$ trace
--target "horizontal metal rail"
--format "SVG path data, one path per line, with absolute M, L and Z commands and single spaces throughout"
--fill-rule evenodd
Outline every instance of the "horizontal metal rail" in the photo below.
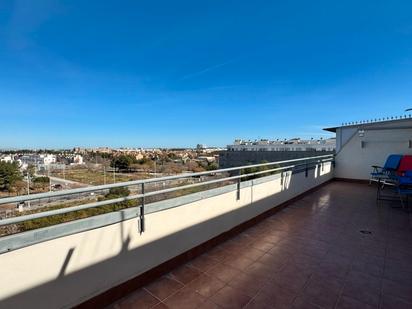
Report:
M 3 198 L 0 199 L 0 205 L 2 204 L 17 203 L 34 200 L 51 198 L 70 195 L 93 192 L 111 189 L 111 188 L 124 187 L 139 185 L 143 183 L 150 183 L 163 182 L 172 180 L 203 176 L 212 174 L 228 172 L 258 167 L 268 166 L 278 164 L 283 164 L 325 158 L 333 158 L 333 155 L 323 155 L 319 156 L 295 159 L 273 162 L 249 165 L 222 169 L 195 173 L 189 173 L 178 175 L 132 181 L 123 182 L 111 184 L 101 185 L 83 188 L 72 189 L 53 192 L 40 193 L 13 197 Z
M 169 193 L 176 191 L 223 182 L 232 180 L 236 180 L 248 177 L 294 169 L 301 166 L 312 167 L 321 163 L 333 161 L 333 155 L 329 155 L 325 156 L 322 156 L 276 162 L 251 165 L 233 168 L 210 171 L 206 174 L 215 173 L 220 173 L 223 171 L 232 171 L 242 169 L 272 165 L 288 162 L 306 161 L 303 163 L 274 168 L 256 172 L 220 178 L 207 181 L 154 191 L 142 194 L 138 194 L 130 196 L 101 201 L 86 204 L 47 211 L 0 220 L 0 226 L 2 226 L 19 223 L 35 219 L 53 216 L 86 209 L 99 207 L 127 201 L 140 199 L 140 198 L 152 196 Z M 116 187 L 124 187 L 126 183 L 130 186 L 132 182 L 132 185 L 136 185 L 136 181 L 116 184 Z M 104 190 L 108 188 L 95 188 L 103 186 L 96 186 L 93 191 Z M 204 174 L 207 172 L 200 172 L 202 173 L 186 174 L 190 176 L 196 176 L 199 174 Z M 157 181 L 165 181 L 166 178 L 170 179 L 170 177 L 165 177 L 163 178 L 157 178 Z M 178 178 L 184 178 L 180 174 Z M 27 197 L 32 197 L 36 195 L 26 196 Z M 177 178 L 172 175 L 173 179 Z M 306 162 L 309 160 L 313 160 L 310 162 Z M 146 182 L 138 182 L 141 183 L 148 183 Z M 44 194 L 41 194 L 43 199 Z M 89 190 L 85 192 L 90 192 Z

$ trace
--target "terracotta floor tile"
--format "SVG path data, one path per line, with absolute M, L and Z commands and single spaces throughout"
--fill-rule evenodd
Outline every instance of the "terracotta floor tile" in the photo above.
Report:
M 223 262 L 225 263 L 223 264 L 228 265 L 241 271 L 245 270 L 247 267 L 254 263 L 254 260 L 241 256 L 234 256 L 230 259 Z
M 310 300 L 305 299 L 305 297 L 303 296 L 299 296 L 297 297 L 296 297 L 292 304 L 291 308 L 296 309 L 322 309 L 322 308 L 314 304 L 310 303 Z
M 206 300 L 206 301 L 202 303 L 199 307 L 196 308 L 200 309 L 219 309 L 223 308 L 209 300 Z
M 169 309 L 169 307 L 163 303 L 161 302 L 159 303 L 153 307 L 151 308 L 154 309 Z M 137 307 L 136 309 L 138 309 Z
M 280 288 L 277 288 L 275 292 L 274 290 L 271 294 L 267 294 L 263 291 L 260 291 L 254 299 L 257 303 L 261 303 L 271 307 L 273 308 L 277 308 L 281 309 L 286 308 L 290 308 L 296 296 L 296 294 L 288 290 Z
M 205 272 L 209 270 L 219 263 L 219 261 L 207 255 L 202 255 L 187 263 L 191 266 L 198 269 L 203 272 Z
M 261 258 L 261 257 L 266 253 L 262 251 L 251 247 L 249 247 L 241 256 L 252 260 L 255 261 Z
M 271 309 L 274 307 L 265 303 L 261 300 L 252 299 L 246 306 L 245 308 L 248 309 Z
M 338 309 L 373 309 L 377 307 L 373 306 L 372 306 L 347 296 L 342 296 L 339 300 L 335 308 Z
M 165 276 L 158 279 L 144 288 L 148 290 L 148 291 L 159 299 L 162 300 L 166 298 L 175 292 L 183 287 L 183 284 L 173 279 L 166 276 Z
M 353 261 L 351 266 L 351 270 L 353 270 L 366 273 L 367 274 L 372 275 L 376 277 L 382 277 L 383 275 L 385 260 L 383 257 L 372 256 L 368 255 L 361 255 L 356 257 Z
M 215 294 L 215 293 L 226 285 L 226 283 L 218 279 L 206 274 L 203 274 L 191 282 L 186 286 L 191 289 L 192 289 L 201 295 L 205 297 L 209 297 Z
M 166 306 L 172 309 L 188 309 L 197 308 L 203 303 L 206 301 L 206 298 L 204 297 L 192 290 L 187 288 L 183 288 L 183 289 L 178 291 L 178 292 L 167 298 L 164 302 Z
M 288 258 L 283 256 L 284 255 L 275 255 L 268 253 L 266 253 L 257 260 L 259 262 L 268 266 L 273 269 L 281 270 L 287 263 L 288 262 Z
M 383 279 L 382 286 L 382 294 L 384 295 L 388 295 L 397 297 L 403 299 L 407 302 L 411 302 L 412 304 L 412 285 L 409 285 L 403 284 L 389 280 L 385 279 Z
M 274 247 L 274 243 L 265 241 L 256 241 L 251 244 L 252 247 L 262 251 L 266 252 L 273 248 Z
M 202 274 L 202 272 L 196 268 L 188 266 L 189 265 L 184 265 L 168 273 L 171 278 L 184 284 L 186 284 L 195 279 Z
M 385 265 L 384 273 L 383 277 L 390 280 L 395 281 L 402 284 L 408 285 L 412 285 L 412 271 L 409 270 L 404 268 L 400 265 L 392 264 Z
M 233 288 L 229 286 L 225 286 L 225 287 L 218 291 L 215 295 L 210 298 L 211 301 L 224 308 L 243 308 L 251 299 L 250 297 Z
M 268 279 L 272 278 L 277 275 L 276 274 L 280 272 L 280 267 L 279 269 L 275 269 L 270 265 L 264 264 L 258 261 L 256 261 L 245 269 L 244 272 L 253 276 L 263 277 Z
M 254 297 L 261 288 L 265 282 L 265 280 L 260 277 L 258 277 L 250 275 L 243 273 L 241 273 L 236 276 L 228 283 L 231 287 L 240 291 L 246 295 L 251 296 L 249 297 Z
M 404 300 L 393 296 L 387 295 L 383 295 L 381 305 L 380 307 L 383 309 L 412 309 L 412 303 L 408 302 L 407 302 Z
M 306 299 L 307 299 L 312 303 L 317 305 L 323 308 L 334 308 L 341 293 L 343 286 L 343 281 L 333 277 L 321 276 L 313 275 L 305 287 L 303 293 Z
M 227 283 L 235 276 L 241 273 L 240 271 L 230 266 L 222 264 L 217 265 L 207 272 L 207 274 L 220 280 Z
M 373 306 L 377 306 L 379 305 L 382 282 L 380 278 L 375 277 L 358 272 L 351 272 L 348 276 L 343 289 L 343 295 L 348 296 L 357 300 L 368 304 Z
M 282 273 L 282 272 L 273 277 L 274 281 L 285 288 L 295 292 L 298 293 L 302 291 L 309 278 L 308 276 L 297 273 L 293 274 L 285 273 Z
M 119 309 L 131 309 L 140 308 L 144 309 L 146 308 L 150 308 L 159 303 L 160 301 L 144 289 L 141 289 L 129 295 L 127 298 L 120 301 L 114 305 L 114 308 Z

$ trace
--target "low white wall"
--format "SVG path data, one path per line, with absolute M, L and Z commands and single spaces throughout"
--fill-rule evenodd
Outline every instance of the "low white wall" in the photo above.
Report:
M 324 170 L 319 167 L 310 171 L 307 178 L 304 172 L 284 177 L 282 185 L 279 175 L 270 176 L 249 182 L 249 186 L 241 189 L 240 200 L 236 200 L 236 191 L 226 193 L 177 207 L 146 215 L 146 231 L 140 236 L 136 219 L 127 220 L 120 223 L 43 242 L 0 255 L 0 308 L 66 308 L 80 303 L 136 276 L 216 236 L 332 178 L 333 174 L 331 163 L 324 163 Z
M 335 173 L 335 177 L 342 178 L 366 180 L 370 178 L 370 174 L 372 171 L 371 165 L 383 166 L 389 154 L 412 154 L 412 148 L 409 148 L 409 142 L 412 138 L 412 126 L 408 128 L 388 128 L 369 130 L 365 128 L 363 136 L 359 136 L 357 131 L 353 136 L 340 150 L 335 157 L 336 166 Z M 339 131 L 336 136 L 339 137 Z

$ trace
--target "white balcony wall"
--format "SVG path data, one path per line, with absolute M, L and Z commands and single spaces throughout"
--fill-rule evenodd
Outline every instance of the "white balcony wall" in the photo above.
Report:
M 337 145 L 341 144 L 340 140 L 342 136 L 346 136 L 346 143 L 343 143 L 336 155 L 335 160 L 336 164 L 335 177 L 341 178 L 365 180 L 369 179 L 372 170 L 371 165 L 383 166 L 389 154 L 412 154 L 411 142 L 412 138 L 412 120 L 407 121 L 403 121 L 401 127 L 398 123 L 381 125 L 380 127 L 376 125 L 370 128 L 366 126 L 355 129 L 351 127 L 347 128 L 337 128 Z M 351 132 L 351 138 L 347 137 L 346 131 Z M 359 134 L 359 130 L 363 130 L 363 134 Z
M 146 215 L 146 231 L 140 236 L 136 218 L 103 227 L 39 243 L 6 253 L 0 255 L 1 274 L 0 287 L 0 308 L 68 308 L 84 301 L 132 278 L 276 206 L 333 178 L 332 164 L 328 161 L 322 168 L 310 169 L 307 178 L 304 172 L 286 175 L 281 179 L 279 174 L 242 183 L 240 199 L 236 198 L 236 186 L 232 184 L 232 191 L 165 210 Z M 34 233 L 47 233 L 47 228 L 43 230 Z

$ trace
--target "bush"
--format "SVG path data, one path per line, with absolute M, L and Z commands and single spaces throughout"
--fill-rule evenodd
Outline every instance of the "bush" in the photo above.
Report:
M 80 219 L 98 215 L 115 211 L 131 207 L 134 207 L 138 205 L 137 201 L 126 201 L 122 202 L 103 206 L 99 207 L 81 210 L 59 215 L 31 220 L 18 224 L 19 231 L 25 231 L 49 226 Z M 111 188 L 108 193 L 104 197 L 99 199 L 100 201 L 105 200 L 128 196 L 130 194 L 130 190 L 125 187 Z M 43 211 L 53 210 L 68 207 L 68 205 L 57 205 L 59 206 L 54 206 L 42 208 L 42 212 Z M 35 213 L 33 212 L 27 212 L 24 214 Z
M 41 177 L 36 177 L 31 181 L 34 183 L 44 184 L 48 184 L 50 181 L 49 177 L 45 176 L 39 176 Z

